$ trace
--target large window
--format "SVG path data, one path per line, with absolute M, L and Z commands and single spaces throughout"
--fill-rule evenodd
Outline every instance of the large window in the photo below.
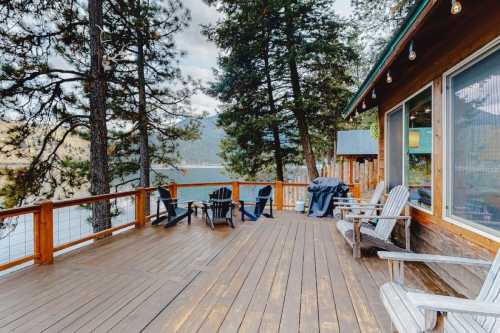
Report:
M 432 88 L 429 87 L 412 98 L 405 102 L 405 151 L 406 153 L 404 173 L 405 183 L 409 188 L 410 192 L 410 203 L 428 210 L 432 208 Z
M 498 49 L 476 63 L 449 76 L 447 80 L 447 149 L 448 153 L 447 174 L 447 215 L 460 220 L 470 222 L 495 230 L 498 236 L 500 229 L 500 51 Z

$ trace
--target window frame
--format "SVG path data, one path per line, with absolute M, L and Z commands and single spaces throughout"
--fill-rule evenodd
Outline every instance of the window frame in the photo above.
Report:
M 442 218 L 447 222 L 492 240 L 496 242 L 500 242 L 500 232 L 484 226 L 479 223 L 456 216 L 451 213 L 452 190 L 452 182 L 450 178 L 452 177 L 451 162 L 452 146 L 451 134 L 453 129 L 450 122 L 452 112 L 449 108 L 451 95 L 449 94 L 450 88 L 450 80 L 454 77 L 477 64 L 500 49 L 500 35 L 443 73 L 442 78 L 442 101 L 443 119 L 442 123 L 443 127 L 443 157 L 443 169 L 442 186 L 443 190 L 442 197 Z
M 431 126 L 432 130 L 431 147 L 431 178 L 432 182 L 431 187 L 431 197 L 432 203 L 430 209 L 419 206 L 408 201 L 409 206 L 424 213 L 432 215 L 434 210 L 434 152 L 434 107 L 435 93 L 433 85 L 433 81 L 430 81 L 415 92 L 398 103 L 392 108 L 384 114 L 384 153 L 385 151 L 384 160 L 384 179 L 388 179 L 388 173 L 389 171 L 387 166 L 388 160 L 386 157 L 388 150 L 388 115 L 393 112 L 401 108 L 403 113 L 403 138 L 402 143 L 403 147 L 402 176 L 402 181 L 403 185 L 408 186 L 407 177 L 408 172 L 406 169 L 408 162 L 408 151 L 407 147 L 408 135 L 408 113 L 406 105 L 408 101 L 429 88 L 431 89 Z M 388 184 L 386 184 L 386 191 L 388 188 Z

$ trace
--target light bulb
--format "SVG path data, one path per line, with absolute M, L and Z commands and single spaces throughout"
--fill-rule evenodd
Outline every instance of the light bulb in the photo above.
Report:
M 353 122 L 353 118 L 351 116 L 349 120 L 351 122 Z
M 455 15 L 459 14 L 462 10 L 462 6 L 460 2 L 461 1 L 456 0 L 452 0 L 451 13 L 453 15 Z
M 392 78 L 390 74 L 390 71 L 387 72 L 386 82 L 388 83 L 392 83 Z
M 364 100 L 363 99 L 362 108 L 365 109 L 366 109 L 366 104 Z
M 426 113 L 430 113 L 431 112 L 431 108 L 430 107 L 426 107 L 428 108 L 425 108 L 424 112 Z
M 412 120 L 416 119 L 416 116 L 412 115 L 410 116 L 410 120 Z
M 376 99 L 377 97 L 375 89 L 373 89 L 371 97 L 373 98 L 371 99 Z
M 416 55 L 417 56 L 415 51 L 414 50 L 413 41 L 412 41 L 409 48 L 409 53 L 408 57 L 410 61 L 414 61 L 416 59 Z
M 356 111 L 355 116 L 355 118 L 358 118 L 359 117 L 359 113 L 360 112 Z

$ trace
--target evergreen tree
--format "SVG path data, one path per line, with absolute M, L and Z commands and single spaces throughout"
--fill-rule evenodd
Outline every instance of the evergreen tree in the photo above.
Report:
M 73 0 L 61 1 L 29 0 L 4 2 L 0 3 L 0 74 L 0 108 L 2 120 L 9 122 L 8 137 L 0 153 L 4 156 L 20 156 L 31 161 L 26 168 L 3 170 L 8 182 L 0 191 L 5 203 L 11 206 L 56 195 L 70 195 L 80 188 L 97 194 L 109 192 L 110 185 L 128 181 L 131 174 L 141 169 L 142 184 L 147 185 L 150 160 L 162 164 L 176 163 L 175 149 L 179 139 L 192 139 L 196 137 L 196 119 L 179 129 L 177 122 L 184 116 L 192 117 L 189 107 L 189 98 L 193 92 L 191 81 L 181 77 L 176 61 L 181 55 L 173 43 L 174 35 L 188 24 L 188 14 L 180 1 L 174 0 L 169 2 L 153 1 L 145 3 L 138 1 L 83 1 Z M 77 135 L 90 141 L 90 161 L 86 161 L 85 156 L 62 156 L 61 150 L 68 138 Z M 100 204 L 93 206 L 93 221 L 95 232 L 110 226 L 109 204 Z M 40 142 L 39 149 L 35 154 L 27 149 L 35 136 Z M 143 58 L 136 57 L 143 42 Z M 138 159 L 144 162 L 139 169 Z M 90 189 L 86 188 L 90 178 Z
M 190 17 L 189 10 L 185 8 L 180 0 L 154 1 L 129 0 L 114 8 L 110 18 L 115 18 L 114 30 L 110 37 L 116 48 L 121 48 L 121 55 L 113 59 L 115 80 L 117 84 L 111 84 L 117 100 L 114 106 L 117 118 L 131 123 L 132 127 L 126 127 L 116 131 L 117 147 L 115 175 L 121 179 L 121 184 L 139 181 L 139 186 L 149 187 L 151 180 L 150 174 L 151 164 L 175 165 L 178 161 L 175 154 L 177 145 L 180 140 L 192 140 L 198 137 L 198 119 L 190 109 L 190 98 L 199 84 L 190 78 L 183 77 L 178 66 L 178 59 L 184 55 L 176 49 L 174 37 L 189 25 Z M 181 119 L 189 119 L 186 126 L 180 128 L 178 124 Z M 131 178 L 138 170 L 139 178 Z M 123 86 L 128 92 L 122 96 Z M 159 182 L 164 177 L 156 177 Z
M 283 80 L 286 67 L 273 64 L 273 27 L 275 22 L 268 7 L 268 2 L 261 1 L 230 3 L 221 3 L 221 10 L 227 14 L 225 20 L 220 22 L 216 27 L 207 28 L 204 33 L 227 53 L 219 57 L 219 66 L 220 70 L 216 72 L 217 80 L 211 87 L 211 93 L 225 103 L 223 109 L 219 116 L 219 123 L 229 137 L 224 140 L 221 152 L 222 158 L 230 170 L 240 175 L 245 175 L 253 178 L 271 166 L 278 180 L 284 180 L 284 165 L 297 161 L 297 150 L 287 141 L 293 141 L 295 136 L 292 118 L 284 114 L 283 107 L 287 98 L 286 91 L 277 86 Z
M 336 115 L 336 119 L 350 94 L 348 90 L 353 84 L 349 67 L 357 60 L 357 54 L 354 48 L 350 46 L 350 30 L 345 22 L 336 17 L 328 1 L 282 0 L 258 0 L 254 1 L 218 1 L 219 8 L 224 14 L 224 19 L 218 22 L 216 31 L 220 34 L 216 44 L 225 50 L 224 55 L 232 59 L 230 63 L 233 68 L 229 69 L 227 63 L 220 63 L 221 70 L 226 73 L 232 73 L 242 80 L 231 80 L 222 75 L 218 80 L 220 84 L 242 90 L 250 90 L 240 82 L 260 72 L 263 77 L 254 80 L 265 87 L 269 77 L 272 81 L 273 93 L 277 96 L 280 106 L 276 113 L 286 115 L 282 120 L 292 115 L 300 143 L 300 147 L 311 179 L 318 176 L 311 132 L 319 132 L 324 126 L 320 123 L 322 114 Z M 237 105 L 257 105 L 262 99 L 263 93 L 245 97 L 251 101 L 243 100 L 235 91 L 229 93 L 226 99 Z M 265 63 L 260 67 L 253 66 L 253 62 Z M 241 73 L 250 73 L 244 77 Z M 247 107 L 245 113 L 252 109 Z M 271 74 L 268 78 L 265 73 Z M 264 70 L 269 66 L 269 71 Z

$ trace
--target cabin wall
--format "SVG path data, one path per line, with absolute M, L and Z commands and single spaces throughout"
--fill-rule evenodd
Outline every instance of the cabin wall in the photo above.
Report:
M 379 97 L 379 121 L 380 125 L 379 148 L 379 178 L 384 179 L 384 138 L 385 114 L 399 105 L 404 100 L 431 82 L 433 87 L 433 213 L 429 214 L 417 209 L 407 208 L 412 217 L 412 247 L 415 252 L 463 256 L 487 259 L 492 259 L 500 244 L 466 229 L 461 228 L 442 219 L 443 205 L 443 97 L 443 85 L 442 74 L 469 56 L 500 35 L 500 10 L 492 13 L 477 13 L 481 20 L 467 21 L 467 29 L 458 34 L 460 26 L 451 28 L 449 33 L 444 32 L 431 53 L 426 53 L 425 62 L 421 58 L 418 71 L 410 70 L 406 80 L 396 78 L 391 86 L 386 86 L 387 92 Z M 430 265 L 433 270 L 445 281 L 458 292 L 468 297 L 476 297 L 487 271 L 481 269 L 448 265 Z M 402 241 L 404 236 L 399 229 L 396 239 Z

